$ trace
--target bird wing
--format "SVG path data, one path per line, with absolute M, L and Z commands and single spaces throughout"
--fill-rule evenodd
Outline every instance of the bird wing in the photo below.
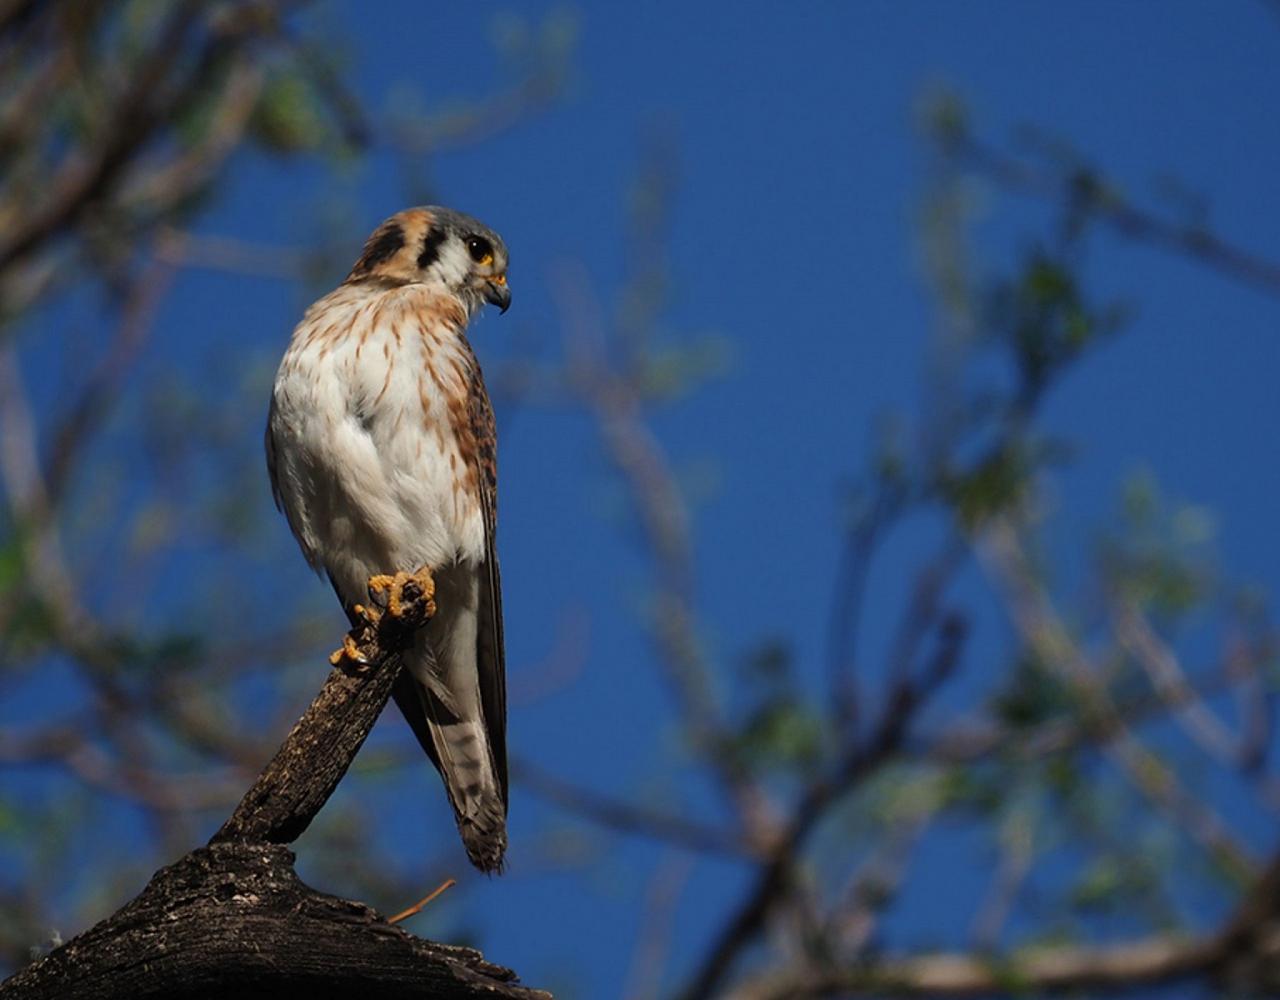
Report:
M 282 455 L 277 440 L 281 415 L 274 391 L 269 404 L 268 417 L 264 437 L 266 461 L 275 507 L 284 513 L 287 522 L 308 564 L 319 573 L 322 569 L 312 537 L 306 529 L 308 516 L 304 496 L 297 488 L 287 491 L 281 488 L 282 458 L 288 466 L 287 456 Z M 284 472 L 286 480 L 290 477 L 287 468 Z
M 508 805 L 508 769 L 506 739 L 506 679 L 500 573 L 496 549 L 497 509 L 496 444 L 496 421 L 479 366 L 473 361 L 469 403 L 471 426 L 476 442 L 477 477 L 485 529 L 485 557 L 481 569 L 476 661 L 482 706 L 504 808 Z
M 277 450 L 274 438 L 273 425 L 276 419 L 276 400 L 273 392 L 269 405 L 268 415 L 264 438 L 266 459 L 273 499 L 278 510 L 284 510 L 278 479 L 278 473 Z
M 485 511 L 486 547 L 485 562 L 481 572 L 477 637 L 477 666 L 482 705 L 504 808 L 508 805 L 508 769 L 506 739 L 506 679 L 500 573 L 496 550 L 496 499 L 487 488 L 481 487 Z

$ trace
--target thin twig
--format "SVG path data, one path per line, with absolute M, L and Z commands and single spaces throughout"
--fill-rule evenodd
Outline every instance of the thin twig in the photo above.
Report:
M 1246 876 L 1254 871 L 1257 863 L 1232 835 L 1228 827 L 1206 801 L 1187 792 L 1174 770 L 1138 740 L 1113 704 L 1090 661 L 1069 634 L 1030 569 L 1014 528 L 1003 520 L 992 525 L 983 536 L 979 550 L 1005 596 L 1013 620 L 1024 642 L 1037 653 L 1039 658 L 1084 699 L 1100 730 L 1109 736 L 1099 746 L 1139 792 L 1172 819 L 1208 852 Z
M 646 837 L 682 846 L 703 853 L 746 858 L 758 857 L 758 853 L 740 833 L 700 824 L 675 813 L 664 813 L 572 785 L 543 771 L 524 760 L 512 760 L 512 774 L 516 781 L 534 794 L 601 825 L 624 833 Z
M 452 878 L 447 878 L 429 894 L 408 908 L 387 919 L 387 923 L 396 924 L 422 911 L 422 909 L 450 888 L 456 885 L 456 880 Z
M 1157 693 L 1167 704 L 1174 705 L 1172 716 L 1190 737 L 1220 763 L 1230 766 L 1238 766 L 1241 756 L 1241 744 L 1211 711 L 1202 699 L 1195 697 L 1190 682 L 1173 652 L 1156 634 L 1146 619 L 1136 607 L 1126 604 L 1114 608 L 1115 630 L 1120 641 L 1147 673 Z
M 1191 257 L 1228 276 L 1248 283 L 1272 294 L 1280 294 L 1280 264 L 1230 243 L 1202 226 L 1176 223 L 1134 206 L 1109 187 L 1102 178 L 1084 170 L 1053 170 L 1038 168 L 967 135 L 949 137 L 953 151 L 1006 189 L 1065 204 L 1073 209 L 1092 214 L 1125 236 Z

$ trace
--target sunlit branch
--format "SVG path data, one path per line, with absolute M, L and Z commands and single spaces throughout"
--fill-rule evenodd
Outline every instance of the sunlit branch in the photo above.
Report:
M 1078 693 L 1109 738 L 1100 746 L 1135 788 L 1210 853 L 1240 873 L 1252 873 L 1256 863 L 1230 833 L 1229 828 L 1206 802 L 1187 791 L 1173 769 L 1140 742 L 1115 708 L 1087 657 L 1072 639 L 1028 565 L 1015 529 L 1005 521 L 986 530 L 979 549 L 997 584 L 1002 588 L 1013 620 L 1023 640 L 1043 662 Z

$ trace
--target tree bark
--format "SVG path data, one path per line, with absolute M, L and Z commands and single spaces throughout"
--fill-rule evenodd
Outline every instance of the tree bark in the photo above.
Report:
M 352 632 L 363 666 L 346 658 L 333 669 L 323 688 L 211 843 L 157 872 L 142 893 L 115 913 L 0 984 L 2 1000 L 50 998 L 166 997 L 190 1000 L 301 995 L 310 998 L 511 998 L 515 1000 L 551 1000 L 547 993 L 517 986 L 513 972 L 489 963 L 475 950 L 422 940 L 391 924 L 369 906 L 320 893 L 301 882 L 293 869 L 294 855 L 285 845 L 302 833 L 341 780 L 387 701 L 401 666 L 398 653 L 434 610 L 431 593 L 407 587 L 408 613 Z
M 140 895 L 110 917 L 11 978 L 0 990 L 5 999 L 74 998 L 78 1000 L 167 997 L 179 1000 L 224 1000 L 228 997 L 386 998 L 549 998 L 549 994 L 516 986 L 512 972 L 487 963 L 477 951 L 421 940 L 390 924 L 368 906 L 319 893 L 302 883 L 293 871 L 293 853 L 281 844 L 219 843 L 195 850 L 157 873 Z

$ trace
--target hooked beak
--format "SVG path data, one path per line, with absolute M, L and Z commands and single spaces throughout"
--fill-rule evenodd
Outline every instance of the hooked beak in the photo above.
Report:
M 489 278 L 486 282 L 483 295 L 487 302 L 499 306 L 501 314 L 508 310 L 511 300 L 511 293 L 504 273 Z

